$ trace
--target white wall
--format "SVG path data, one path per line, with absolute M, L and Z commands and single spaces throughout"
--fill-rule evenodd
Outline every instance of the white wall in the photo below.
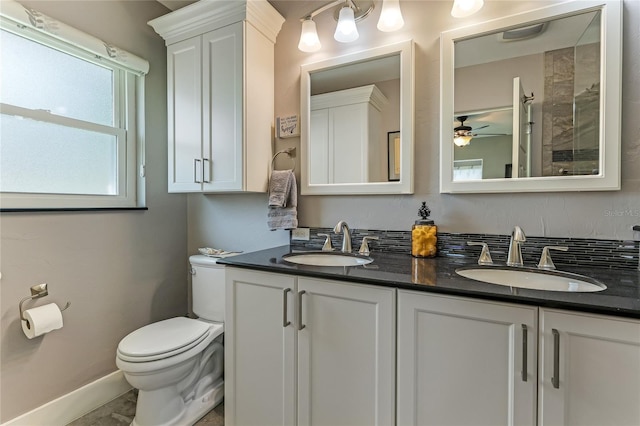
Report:
M 637 118 L 640 114 L 640 78 L 637 71 L 640 66 L 640 1 L 624 0 L 623 112 L 622 121 L 622 190 L 617 192 L 553 193 L 462 195 L 439 194 L 439 36 L 442 31 L 542 6 L 544 1 L 488 1 L 478 14 L 466 19 L 455 19 L 450 16 L 451 1 L 400 1 L 406 26 L 397 33 L 382 33 L 375 29 L 380 8 L 376 9 L 369 18 L 359 23 L 360 40 L 343 45 L 331 39 L 335 24 L 331 13 L 320 14 L 316 19 L 322 50 L 311 55 L 297 50 L 300 27 L 299 19 L 313 9 L 316 3 L 281 0 L 271 2 L 287 18 L 276 44 L 276 116 L 299 113 L 300 65 L 338 55 L 412 38 L 416 44 L 415 71 L 415 194 L 411 196 L 308 196 L 299 199 L 299 226 L 332 226 L 343 218 L 353 228 L 408 230 L 416 217 L 420 201 L 426 200 L 440 231 L 506 234 L 518 223 L 530 236 L 561 236 L 621 239 L 632 239 L 632 225 L 640 223 L 640 131 Z M 288 146 L 299 146 L 299 138 L 276 141 L 276 149 Z M 236 222 L 230 222 L 223 226 L 241 226 Z M 209 226 L 215 230 L 222 225 L 213 223 Z M 262 220 L 260 213 L 255 213 L 256 220 Z M 190 218 L 199 214 L 190 210 Z
M 24 4 L 149 60 L 150 72 L 146 79 L 146 117 L 147 211 L 52 213 L 3 213 L 0 217 L 1 248 L 0 266 L 1 273 L 1 407 L 0 424 L 116 370 L 115 353 L 119 340 L 132 330 L 150 322 L 187 313 L 187 210 L 186 195 L 167 195 L 166 55 L 163 41 L 145 22 L 169 11 L 154 1 L 39 1 L 23 0 Z M 30 341 L 22 334 L 18 310 L 18 300 L 30 294 L 29 287 L 42 282 L 49 283 L 50 295 L 26 307 L 52 302 L 62 305 L 68 300 L 72 305 L 64 314 L 64 328 Z

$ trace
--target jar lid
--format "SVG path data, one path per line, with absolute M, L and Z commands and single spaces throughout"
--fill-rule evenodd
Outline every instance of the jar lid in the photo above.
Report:
M 416 226 L 417 225 L 433 225 L 434 221 L 428 218 L 431 212 L 429 208 L 427 207 L 426 202 L 423 201 L 418 211 L 418 215 L 422 218 L 420 219 L 415 221 Z

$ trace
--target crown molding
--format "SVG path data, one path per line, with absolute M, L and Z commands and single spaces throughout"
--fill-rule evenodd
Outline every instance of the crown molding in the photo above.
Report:
M 322 94 L 311 96 L 310 105 L 312 111 L 314 110 L 341 106 L 359 103 L 369 103 L 379 111 L 388 103 L 388 99 L 382 93 L 374 84 L 360 87 Z
M 247 21 L 274 43 L 285 19 L 265 0 L 202 0 L 147 22 L 159 35 L 163 37 L 168 45 L 241 21 Z

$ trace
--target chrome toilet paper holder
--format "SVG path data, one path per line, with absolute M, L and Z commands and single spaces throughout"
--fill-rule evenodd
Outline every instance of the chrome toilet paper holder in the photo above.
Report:
M 48 295 L 48 286 L 46 282 L 41 284 L 35 285 L 30 288 L 31 296 L 24 297 L 19 303 L 20 320 L 28 322 L 28 320 L 24 317 L 23 304 L 25 301 L 40 298 Z M 70 307 L 70 302 L 67 302 L 64 307 L 59 310 L 63 311 Z

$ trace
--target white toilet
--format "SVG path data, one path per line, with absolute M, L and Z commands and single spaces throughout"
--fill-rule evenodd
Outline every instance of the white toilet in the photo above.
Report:
M 134 331 L 122 339 L 117 348 L 116 364 L 130 384 L 139 390 L 135 417 L 132 424 L 138 426 L 156 426 L 191 425 L 222 401 L 224 394 L 222 337 L 224 329 L 225 297 L 225 267 L 216 263 L 217 259 L 199 255 L 189 257 L 192 268 L 192 298 L 193 312 L 200 318 L 194 319 L 183 317 L 172 318 L 148 325 Z

